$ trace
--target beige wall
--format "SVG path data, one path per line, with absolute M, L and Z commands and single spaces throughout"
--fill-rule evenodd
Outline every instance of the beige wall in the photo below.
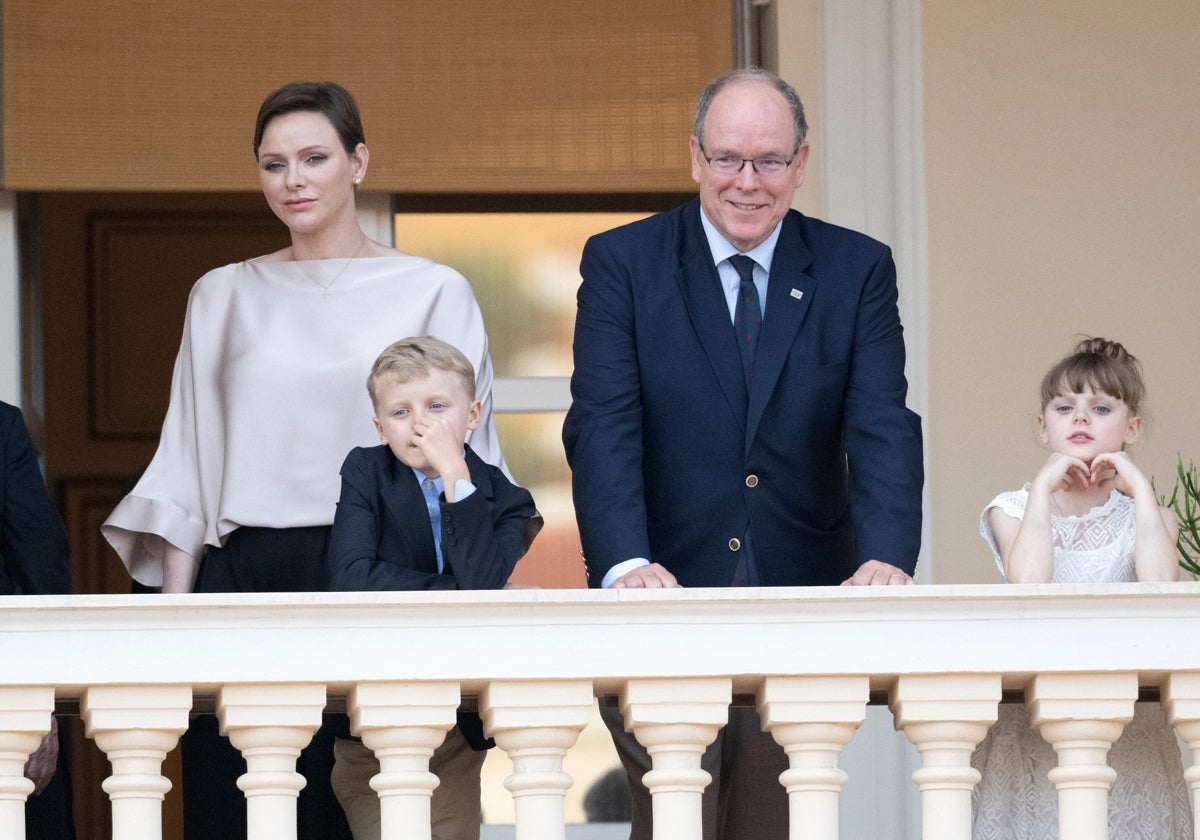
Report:
M 931 502 L 926 514 L 932 535 L 929 557 L 935 583 L 990 582 L 997 579 L 989 552 L 977 532 L 980 509 L 999 491 L 1018 487 L 1034 474 L 1046 456 L 1035 439 L 1036 390 L 1044 371 L 1084 333 L 1116 338 L 1143 360 L 1149 392 L 1147 434 L 1133 452 L 1140 466 L 1170 489 L 1177 450 L 1200 462 L 1200 283 L 1196 283 L 1194 247 L 1200 223 L 1200 5 L 1193 0 L 1136 4 L 1114 0 L 994 3 L 923 0 L 924 119 L 928 230 L 929 407 L 925 420 Z M 813 182 L 822 150 L 820 0 L 778 0 L 780 71 L 803 95 L 814 128 L 810 181 L 797 197 L 797 208 L 822 216 L 822 185 Z
M 981 507 L 998 491 L 1021 486 L 1045 460 L 1033 434 L 1037 387 L 1046 368 L 1069 349 L 1077 333 L 1097 334 L 1120 340 L 1143 361 L 1149 392 L 1150 431 L 1134 452 L 1139 465 L 1169 487 L 1177 449 L 1200 461 L 1200 341 L 1196 246 L 1200 220 L 1200 4 L 1187 0 L 986 3 L 928 0 L 923 3 L 926 160 L 929 228 L 930 406 L 928 421 L 935 582 L 942 583 L 994 581 L 995 569 L 976 528 Z
M 796 196 L 793 206 L 801 212 L 820 217 L 823 204 L 822 161 L 824 151 L 822 109 L 823 103 L 820 94 L 820 0 L 778 0 L 775 9 L 778 31 L 777 39 L 778 61 L 777 72 L 797 90 L 804 104 L 809 130 L 810 155 L 807 166 L 804 184 Z

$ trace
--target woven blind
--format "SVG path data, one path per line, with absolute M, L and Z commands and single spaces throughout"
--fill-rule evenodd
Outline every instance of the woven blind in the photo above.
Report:
M 11 190 L 221 191 L 258 189 L 250 142 L 257 108 L 266 93 L 287 81 L 332 79 L 345 85 L 359 100 L 372 157 L 367 188 L 397 192 L 603 192 L 691 190 L 686 149 L 696 94 L 707 80 L 732 66 L 731 4 L 729 0 L 467 0 L 452 2 L 389 0 L 313 5 L 293 0 L 174 0 L 98 3 L 88 0 L 4 0 L 3 13 L 3 187 Z

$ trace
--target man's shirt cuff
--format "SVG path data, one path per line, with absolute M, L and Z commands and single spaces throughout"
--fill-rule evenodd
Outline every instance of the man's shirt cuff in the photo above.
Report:
M 649 565 L 649 561 L 644 558 L 634 558 L 615 565 L 608 571 L 602 580 L 601 587 L 605 589 L 609 588 L 613 582 L 628 572 L 643 566 Z

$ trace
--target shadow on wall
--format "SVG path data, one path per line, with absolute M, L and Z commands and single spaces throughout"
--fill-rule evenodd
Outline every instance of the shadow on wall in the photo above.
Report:
M 584 809 L 589 823 L 628 823 L 631 819 L 631 801 L 628 777 L 623 767 L 614 767 L 594 782 L 585 795 L 584 802 Z
M 565 836 L 569 840 L 627 840 L 630 831 L 631 805 L 628 778 L 623 768 L 619 766 L 611 769 L 596 780 L 586 792 L 583 805 L 588 822 L 581 824 L 567 824 Z M 484 824 L 481 828 L 480 840 L 508 840 L 515 837 L 515 827 L 511 825 L 490 825 Z

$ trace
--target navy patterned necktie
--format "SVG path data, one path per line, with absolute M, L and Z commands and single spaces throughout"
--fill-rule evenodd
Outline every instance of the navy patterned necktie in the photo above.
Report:
M 734 324 L 747 381 L 752 381 L 755 355 L 762 321 L 762 311 L 756 286 L 753 281 L 754 260 L 744 255 L 739 254 L 728 258 L 741 280 L 734 313 Z

